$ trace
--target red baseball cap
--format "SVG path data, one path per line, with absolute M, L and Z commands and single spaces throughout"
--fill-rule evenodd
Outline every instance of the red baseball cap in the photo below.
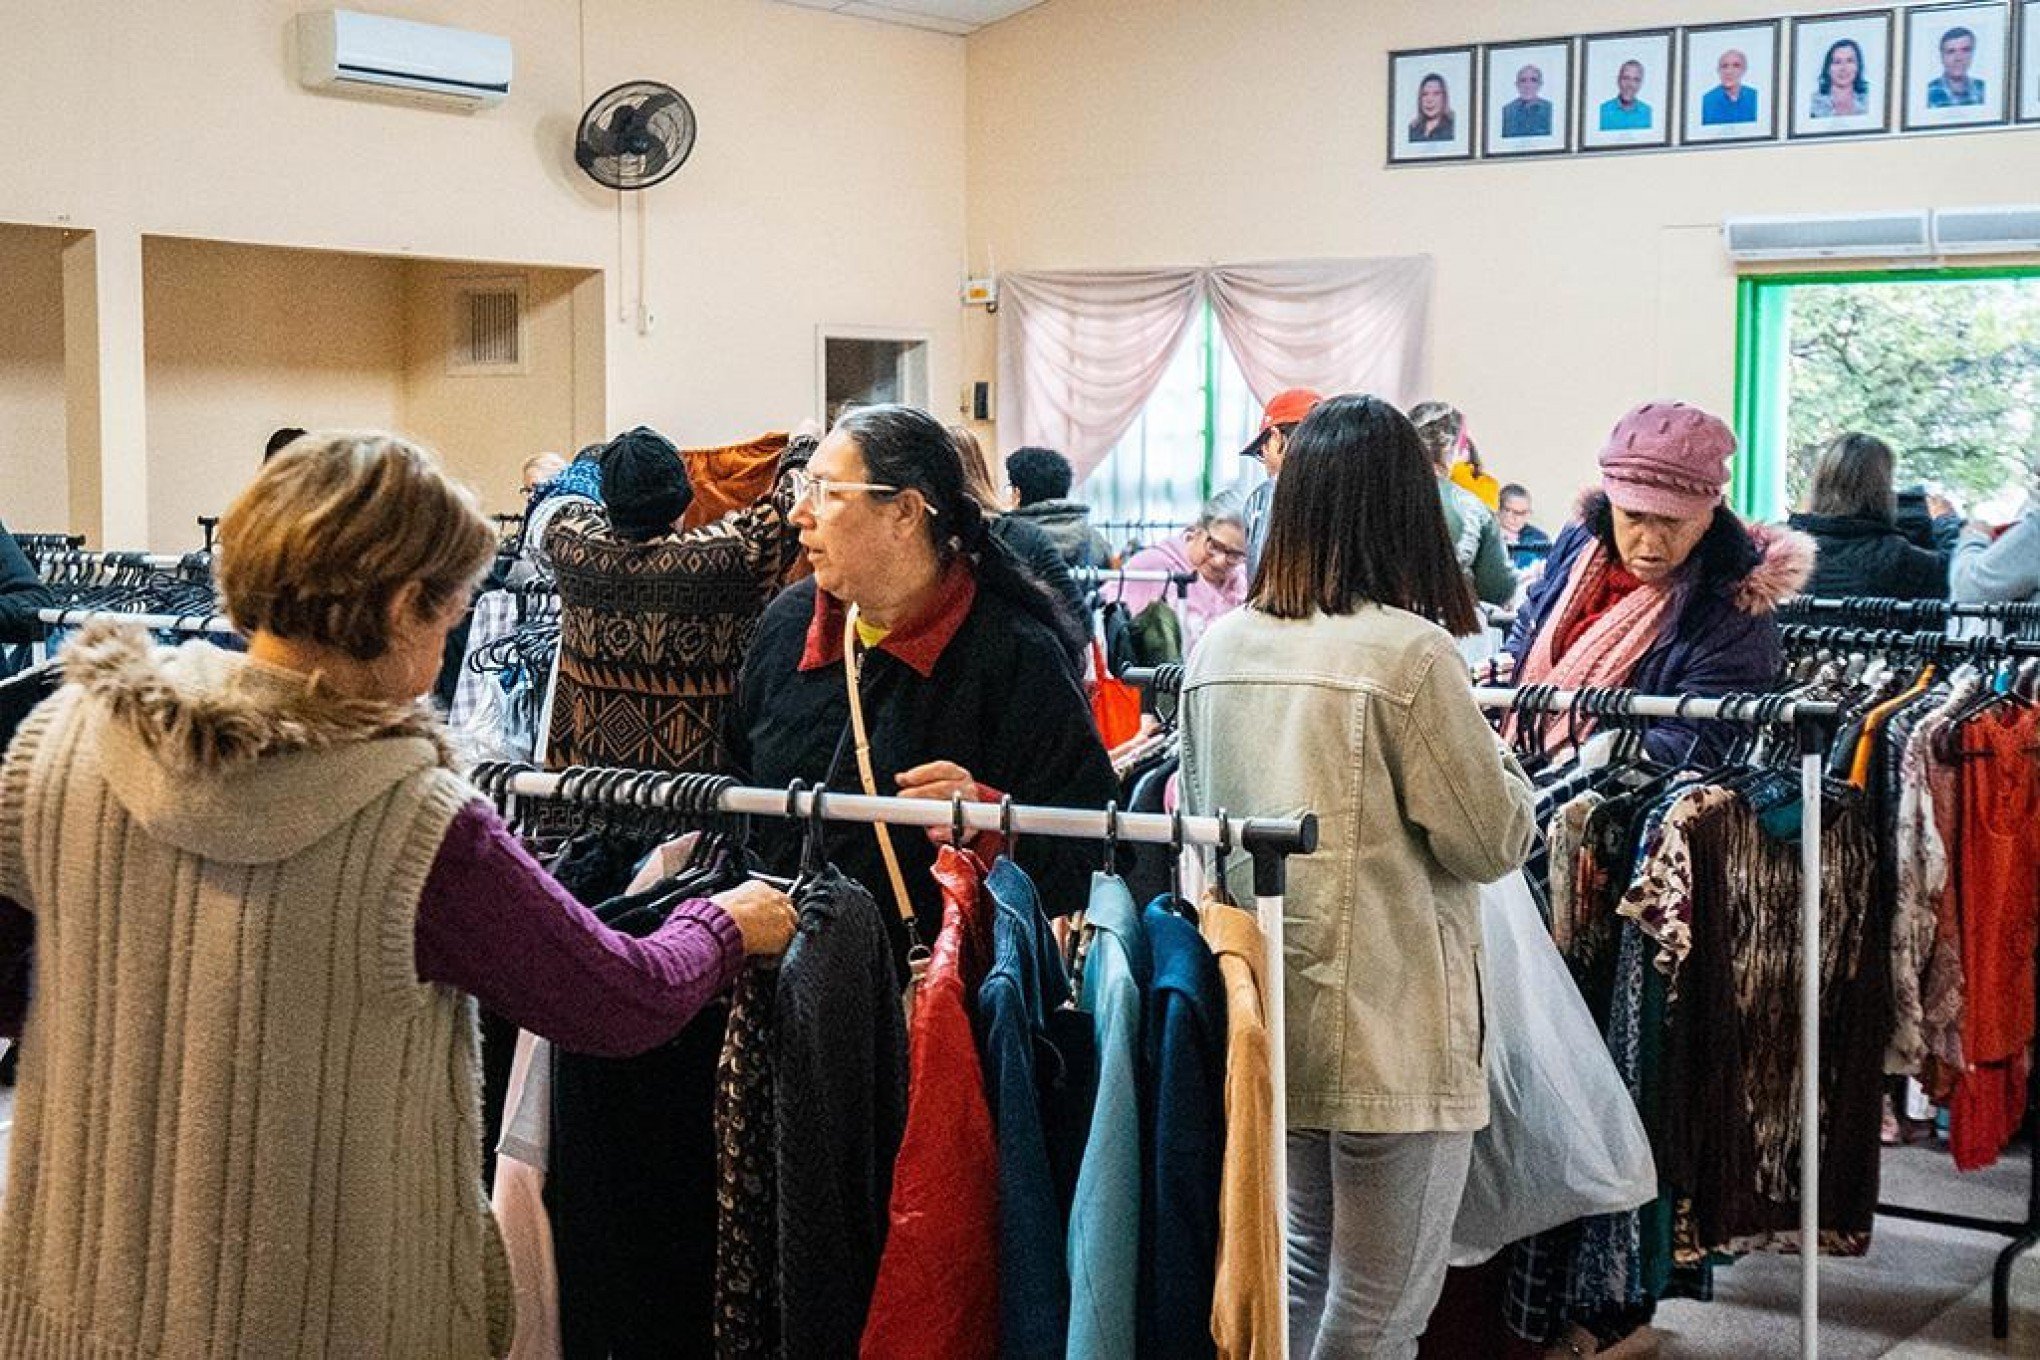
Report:
M 1260 427 L 1254 440 L 1240 451 L 1241 456 L 1259 457 L 1268 432 L 1278 426 L 1300 423 L 1323 399 L 1319 393 L 1306 388 L 1292 388 L 1277 393 L 1266 405 Z

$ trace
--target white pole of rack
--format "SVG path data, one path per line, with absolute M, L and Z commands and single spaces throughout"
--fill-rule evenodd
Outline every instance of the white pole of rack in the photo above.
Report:
M 825 792 L 825 812 L 837 821 L 884 822 L 894 826 L 947 827 L 952 824 L 952 805 L 946 801 Z M 1105 833 L 1105 814 L 1097 810 L 1014 805 L 1012 823 L 1015 833 L 1102 840 Z M 739 815 L 785 816 L 789 810 L 788 791 L 737 786 L 725 790 L 718 801 L 719 811 Z M 1118 837 L 1121 841 L 1168 844 L 1175 840 L 1177 819 L 1169 815 L 1118 813 L 1116 820 Z M 560 787 L 562 773 L 519 772 L 508 781 L 511 794 L 533 797 L 552 797 Z M 1184 845 L 1215 846 L 1221 844 L 1221 821 L 1214 816 L 1184 816 L 1179 820 Z M 995 832 L 1002 829 L 1002 806 L 996 803 L 965 801 L 960 808 L 966 829 Z M 1237 848 L 1247 823 L 1295 832 L 1302 824 L 1293 820 L 1229 818 L 1230 843 Z M 804 790 L 793 797 L 791 812 L 805 816 L 811 811 L 814 794 Z M 627 796 L 616 804 L 625 808 L 635 806 Z
M 1804 1360 L 1816 1360 L 1819 1351 L 1820 1181 L 1821 1162 L 1819 1093 L 1822 914 L 1822 880 L 1823 752 L 1816 748 L 1802 752 L 1802 807 L 1801 852 L 1802 885 L 1801 1056 L 1801 1245 L 1800 1354 Z
M 1286 1264 L 1289 1240 L 1287 1141 L 1287 1108 L 1284 926 L 1286 879 L 1283 892 L 1270 896 L 1256 895 L 1256 912 L 1264 943 L 1265 962 L 1263 988 L 1264 1023 L 1270 1037 L 1269 1056 L 1273 1134 L 1270 1165 L 1278 1240 L 1284 1253 L 1283 1267 L 1276 1272 L 1277 1291 L 1273 1306 L 1281 1341 L 1275 1360 L 1288 1360 L 1289 1287 Z
M 1073 578 L 1084 584 L 1108 585 L 1117 582 L 1152 584 L 1186 584 L 1194 579 L 1194 573 L 1174 573 L 1162 571 L 1140 570 L 1123 571 L 1097 568 L 1077 568 L 1072 571 Z

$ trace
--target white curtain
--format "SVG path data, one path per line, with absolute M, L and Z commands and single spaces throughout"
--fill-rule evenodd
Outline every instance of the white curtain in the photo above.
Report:
M 1133 422 L 1159 382 L 1195 315 L 1203 288 L 1200 270 L 1168 270 L 1043 272 L 1002 275 L 999 282 L 998 404 L 1000 441 L 1007 449 L 1036 444 L 1061 451 L 1070 461 L 1079 482 L 1101 462 Z
M 1204 299 L 1208 297 L 1254 395 L 1263 402 L 1283 388 L 1305 386 L 1327 393 L 1372 392 L 1405 407 L 1423 395 L 1423 349 L 1432 272 L 1429 256 L 1376 260 L 1314 260 L 1200 268 L 1012 273 L 1000 276 L 998 399 L 999 442 L 1007 449 L 1033 444 L 1057 449 L 1068 457 L 1079 481 L 1103 461 L 1154 392 Z
M 1328 395 L 1361 392 L 1377 395 L 1404 409 L 1425 396 L 1423 362 L 1432 268 L 1429 256 L 1360 260 L 1315 260 L 1215 267 L 1207 272 L 1207 287 L 1220 329 L 1237 358 L 1250 390 L 1263 403 L 1285 388 L 1306 387 Z

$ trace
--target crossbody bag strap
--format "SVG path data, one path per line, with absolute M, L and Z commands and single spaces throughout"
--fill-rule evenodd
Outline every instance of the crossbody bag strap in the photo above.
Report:
M 871 759 L 868 734 L 861 701 L 861 681 L 858 638 L 856 628 L 859 612 L 854 602 L 846 609 L 842 649 L 855 753 L 862 788 L 867 795 L 879 796 Z M 912 928 L 915 915 L 888 827 L 882 822 L 874 822 L 873 827 L 901 917 Z

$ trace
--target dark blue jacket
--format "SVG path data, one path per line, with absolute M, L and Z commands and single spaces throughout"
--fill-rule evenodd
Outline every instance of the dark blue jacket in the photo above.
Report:
M 984 1080 L 997 1144 L 999 1192 L 999 1354 L 1003 1360 L 1060 1360 L 1066 1349 L 1070 1294 L 1065 1260 L 1067 1221 L 1053 1172 L 1043 1111 L 1064 1079 L 1063 1063 L 1049 1032 L 1049 1015 L 1070 999 L 1070 988 L 1052 930 L 1042 912 L 1033 882 L 1011 860 L 1000 858 L 985 881 L 995 905 L 992 962 L 977 996 L 977 1019 Z
M 1775 525 L 1747 525 L 1724 507 L 1680 573 L 1672 604 L 1658 638 L 1633 669 L 1626 686 L 1646 694 L 1716 696 L 1729 693 L 1768 691 L 1776 686 L 1782 667 L 1782 649 L 1774 612 L 1779 603 L 1800 591 L 1812 570 L 1815 547 L 1805 535 Z M 1582 563 L 1608 513 L 1606 498 L 1597 492 L 1582 504 L 1581 517 L 1563 529 L 1550 554 L 1544 576 L 1531 589 L 1505 647 L 1519 666 L 1529 656 L 1573 570 Z M 1734 741 L 1738 731 L 1727 724 L 1662 720 L 1652 724 L 1645 741 L 1652 757 L 1674 763 L 1691 751 L 1702 761 L 1719 757 Z
M 1160 906 L 1160 898 L 1142 913 L 1154 967 L 1144 1015 L 1142 1251 L 1138 1321 L 1139 1355 L 1178 1359 L 1214 1356 L 1211 1321 L 1219 1231 L 1219 1191 L 1225 1136 L 1226 993 L 1215 955 L 1192 923 Z

